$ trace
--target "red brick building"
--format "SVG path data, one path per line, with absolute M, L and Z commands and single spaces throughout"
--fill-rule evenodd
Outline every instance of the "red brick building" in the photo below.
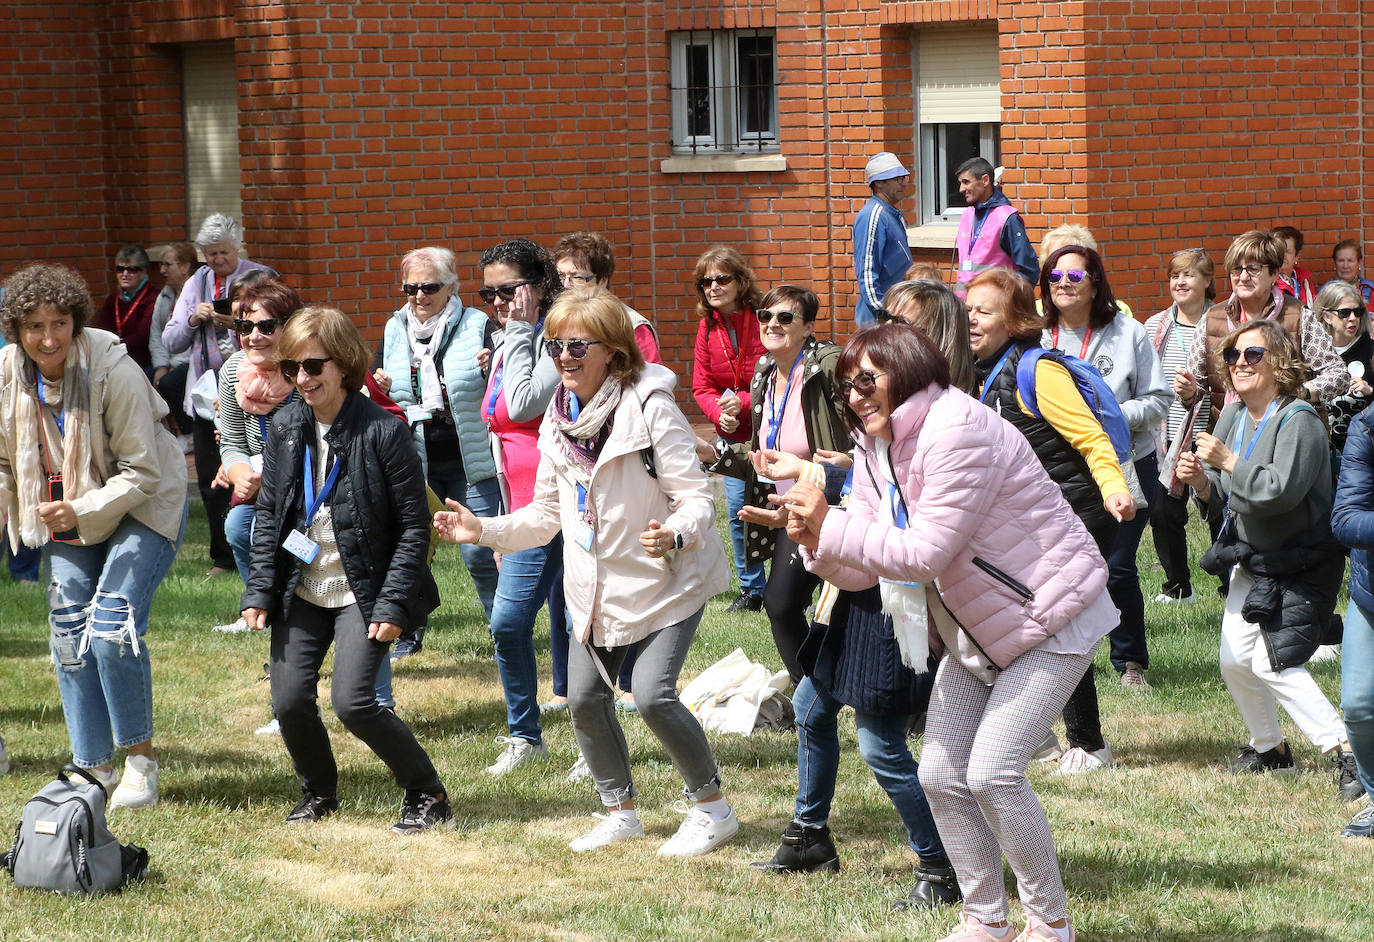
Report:
M 1333 243 L 1350 236 L 1374 248 L 1363 182 L 1374 170 L 1371 74 L 1364 23 L 1374 28 L 1374 0 L 1102 0 L 1098 2 L 998 2 L 994 0 L 778 0 L 408 3 L 287 0 L 10 0 L 0 63 L 0 272 L 32 260 L 62 260 L 86 273 L 97 296 L 109 290 L 112 252 L 125 243 L 151 245 L 189 236 L 207 210 L 242 211 L 250 256 L 276 266 L 313 300 L 329 300 L 374 327 L 399 304 L 397 258 L 416 244 L 443 243 L 458 252 L 469 297 L 480 250 L 500 239 L 526 235 L 547 244 L 578 227 L 606 231 L 618 249 L 620 293 L 657 321 L 670 360 L 685 365 L 696 324 L 688 275 L 700 250 L 717 241 L 740 245 L 766 284 L 788 279 L 812 284 L 842 333 L 853 322 L 850 225 L 865 196 L 861 170 L 868 155 L 885 148 L 920 166 L 917 197 L 904 206 L 918 256 L 949 267 L 948 169 L 974 148 L 1006 165 L 1005 192 L 1023 209 L 1033 240 L 1061 221 L 1085 222 L 1100 238 L 1116 291 L 1144 314 L 1161 307 L 1164 259 L 1176 248 L 1202 245 L 1219 255 L 1237 232 L 1288 221 L 1310 235 L 1303 262 L 1325 281 Z

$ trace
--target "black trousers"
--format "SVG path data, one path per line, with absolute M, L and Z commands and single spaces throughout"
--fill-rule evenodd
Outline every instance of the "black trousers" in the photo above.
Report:
M 805 613 L 821 580 L 806 570 L 797 544 L 789 538 L 784 529 L 777 529 L 776 533 L 776 545 L 763 597 L 763 607 L 769 618 L 774 641 L 783 662 L 794 684 L 799 682 L 804 674 L 798 655 L 809 628 Z
M 319 671 L 332 641 L 336 651 L 330 692 L 334 711 L 347 730 L 364 742 L 390 769 L 398 784 L 408 792 L 441 793 L 445 790 L 430 759 L 409 728 L 394 712 L 377 705 L 375 687 L 378 670 L 391 645 L 367 638 L 367 626 L 356 603 L 339 609 L 325 609 L 297 598 L 292 601 L 290 621 L 272 626 L 270 669 L 272 706 L 303 791 L 325 797 L 337 797 L 337 768 L 330 741 L 317 706 Z
M 1083 677 L 1066 703 L 1063 713 L 1066 729 L 1066 737 L 1070 747 L 1078 747 L 1090 752 L 1095 752 L 1103 748 L 1105 744 L 1101 729 L 1100 709 L 1095 680 L 1093 664 L 1091 660 Z M 1119 526 L 1114 520 L 1091 529 L 1090 532 L 1105 560 L 1111 553 Z
M 192 427 L 194 456 L 198 487 L 207 515 L 210 533 L 209 555 L 212 565 L 231 570 L 235 569 L 235 561 L 224 531 L 226 517 L 232 497 L 232 489 L 211 487 L 212 482 L 221 464 L 219 448 L 215 438 L 215 425 L 213 421 L 195 417 Z

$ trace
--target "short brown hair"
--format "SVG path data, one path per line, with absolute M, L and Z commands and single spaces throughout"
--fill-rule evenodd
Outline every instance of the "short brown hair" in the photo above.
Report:
M 809 289 L 798 285 L 784 284 L 773 287 L 760 302 L 761 309 L 768 309 L 780 302 L 795 303 L 800 309 L 799 313 L 804 321 L 809 324 L 816 320 L 819 310 L 819 298 Z
M 921 331 L 911 329 L 903 324 L 887 323 L 860 329 L 844 348 L 836 364 L 836 377 L 846 379 L 859 371 L 862 360 L 867 357 L 876 369 L 887 374 L 889 402 L 893 410 L 915 394 L 934 383 L 944 390 L 950 386 L 950 369 L 946 358 L 933 341 Z M 852 433 L 862 432 L 863 425 L 848 403 L 847 395 L 844 422 Z
M 294 360 L 298 352 L 312 339 L 318 340 L 328 356 L 344 374 L 344 388 L 355 393 L 363 387 L 370 362 L 370 352 L 353 322 L 340 310 L 326 306 L 312 305 L 300 309 L 287 323 L 278 347 L 279 357 Z
M 1224 264 L 1228 274 L 1245 261 L 1255 261 L 1268 267 L 1271 274 L 1277 272 L 1282 267 L 1286 253 L 1286 247 L 1281 238 L 1271 231 L 1259 230 L 1251 230 L 1233 240 L 1225 255 Z
M 1301 253 L 1305 243 L 1303 235 L 1297 228 L 1289 225 L 1283 225 L 1275 227 L 1272 231 L 1274 235 L 1283 240 L 1292 240 L 1294 244 L 1295 253 Z
M 189 265 L 193 271 L 198 264 L 199 260 L 195 244 L 185 241 L 172 242 L 165 248 L 160 260 L 162 262 L 179 262 Z
M 613 250 L 610 241 L 599 233 L 587 231 L 579 231 L 563 237 L 555 244 L 552 254 L 555 263 L 565 258 L 572 260 L 580 268 L 584 268 L 599 281 L 608 283 L 615 271 L 615 262 Z
M 93 304 L 86 282 L 76 271 L 64 265 L 39 263 L 21 268 L 6 280 L 3 303 L 0 307 L 0 328 L 8 342 L 19 343 L 19 327 L 23 319 L 45 305 L 55 308 L 72 319 L 74 336 L 79 335 L 88 324 L 92 315 Z
M 1261 319 L 1247 322 L 1230 331 L 1223 339 L 1212 355 L 1216 367 L 1219 371 L 1223 387 L 1229 392 L 1236 391 L 1228 368 L 1222 356 L 1225 349 L 1237 346 L 1239 337 L 1249 332 L 1258 331 L 1262 333 L 1268 351 L 1266 355 L 1274 372 L 1279 395 L 1296 396 L 1305 381 L 1308 371 L 1306 362 L 1302 359 L 1296 342 L 1290 332 L 1277 321 Z
M 1002 294 L 1006 307 L 1003 317 L 1010 337 L 1016 341 L 1039 343 L 1044 327 L 1043 319 L 1036 310 L 1034 290 L 1029 282 L 1020 274 L 1003 268 L 988 268 L 976 276 L 966 285 L 968 289 L 984 286 L 993 288 Z
M 1174 253 L 1167 268 L 1169 278 L 1183 271 L 1193 270 L 1207 279 L 1208 283 L 1203 296 L 1208 300 L 1214 300 L 1216 296 L 1214 269 L 1214 262 L 1206 251 L 1200 248 L 1180 250 Z
M 697 283 L 711 267 L 717 267 L 734 276 L 740 283 L 739 299 L 742 304 L 757 309 L 761 303 L 761 292 L 757 285 L 754 272 L 737 249 L 722 245 L 716 245 L 707 250 L 698 258 L 692 278 L 693 286 L 698 299 L 697 310 L 700 316 L 709 317 L 713 310 L 707 302 L 704 290 Z
M 1334 247 L 1332 253 L 1333 261 L 1342 249 L 1353 249 L 1357 256 L 1357 260 L 1362 262 L 1364 258 L 1364 254 L 1362 246 L 1358 240 L 1351 238 L 1340 240 Z
M 240 309 L 241 315 L 256 303 L 270 316 L 283 322 L 303 306 L 300 297 L 295 289 L 279 280 L 272 279 L 245 288 L 239 295 Z
M 612 293 L 599 285 L 563 291 L 550 309 L 543 329 L 546 336 L 555 336 L 572 323 L 576 323 L 590 335 L 579 339 L 595 340 L 607 346 L 611 353 L 608 371 L 624 383 L 635 383 L 646 366 L 646 361 L 634 338 L 634 326 L 623 303 Z

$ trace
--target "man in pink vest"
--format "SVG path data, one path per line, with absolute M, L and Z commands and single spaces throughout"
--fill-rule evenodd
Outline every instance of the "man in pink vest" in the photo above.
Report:
M 978 273 L 989 268 L 1000 267 L 1014 270 L 1034 285 L 1039 279 L 1039 264 L 1019 213 L 994 183 L 992 164 L 982 157 L 973 157 L 960 165 L 957 172 L 959 188 L 968 206 L 961 216 L 956 241 L 958 265 L 957 280 L 961 285 L 973 279 Z

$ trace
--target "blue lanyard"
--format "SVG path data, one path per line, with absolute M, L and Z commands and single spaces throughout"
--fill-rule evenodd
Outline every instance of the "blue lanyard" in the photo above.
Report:
M 892 508 L 892 516 L 894 525 L 899 529 L 906 530 L 908 523 L 907 511 L 899 490 L 895 484 L 888 483 L 888 498 Z
M 979 398 L 980 403 L 985 403 L 988 394 L 995 380 L 1000 374 L 1009 357 L 1015 348 L 1015 344 L 1011 344 L 1003 354 L 989 374 Z
M 37 376 L 37 392 L 40 402 L 45 406 L 53 417 L 61 435 L 65 438 L 65 405 L 60 413 L 48 406 L 44 393 L 44 384 L 41 372 Z
M 258 415 L 257 417 L 260 428 L 262 442 L 265 447 L 268 435 L 268 423 L 266 415 Z M 280 405 L 284 405 L 292 401 L 295 394 L 294 388 Z
M 305 448 L 304 468 L 306 505 L 306 514 L 305 525 L 307 529 L 311 526 L 320 507 L 331 492 L 337 480 L 340 469 L 340 464 L 336 456 L 318 495 L 314 490 L 314 471 L 312 450 L 308 444 Z
M 577 507 L 579 514 L 586 514 L 588 490 L 580 483 L 575 484 L 577 495 Z M 569 391 L 569 416 L 575 423 L 580 415 L 580 404 L 577 396 Z
M 498 361 L 494 369 L 491 387 L 491 392 L 486 401 L 484 411 L 488 419 L 494 418 L 497 400 L 501 393 L 503 385 L 504 363 L 504 357 L 498 352 Z
M 804 358 L 804 351 L 799 353 L 789 373 L 782 400 L 775 408 L 774 382 L 769 382 L 767 402 L 771 424 L 766 441 L 766 447 L 771 450 L 775 449 L 780 432 L 781 422 L 797 370 Z
M 976 242 L 981 231 L 991 213 L 991 208 L 987 209 L 980 218 L 977 212 L 977 207 L 975 207 L 975 220 L 969 244 L 971 249 Z
M 1267 422 L 1277 409 L 1278 401 L 1274 400 L 1267 408 L 1262 418 L 1253 431 L 1243 456 L 1243 460 L 1249 460 L 1257 441 Z M 1235 444 L 1233 449 L 1236 453 L 1240 452 L 1242 445 L 1243 427 L 1245 415 L 1243 413 L 1239 416 L 1236 426 Z

